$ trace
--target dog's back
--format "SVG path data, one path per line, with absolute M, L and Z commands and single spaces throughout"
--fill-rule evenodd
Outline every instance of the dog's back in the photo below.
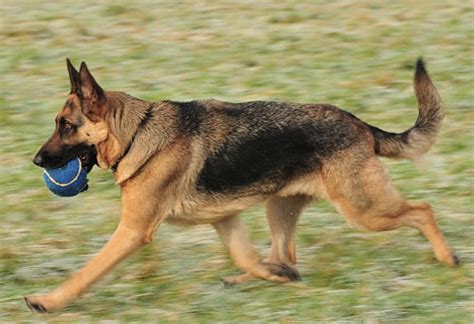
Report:
M 413 127 L 399 134 L 387 132 L 363 122 L 353 115 L 334 106 L 323 104 L 302 104 L 285 102 L 257 101 L 238 103 L 223 102 L 215 100 L 184 102 L 170 102 L 178 112 L 181 131 L 186 136 L 200 136 L 206 152 L 204 164 L 198 174 L 196 184 L 199 191 L 207 193 L 218 193 L 235 196 L 257 193 L 267 194 L 276 193 L 292 181 L 308 173 L 316 172 L 335 155 L 344 151 L 346 164 L 355 164 L 361 161 L 351 161 L 351 157 L 364 156 L 367 160 L 375 154 L 395 158 L 413 158 L 426 152 L 432 145 L 440 128 L 443 116 L 440 99 L 424 68 L 423 63 L 419 60 L 415 76 L 415 90 L 419 103 L 420 110 L 418 119 Z
M 338 152 L 347 150 L 355 143 L 373 146 L 372 136 L 369 127 L 351 114 L 330 105 L 316 104 L 302 104 L 282 102 L 258 101 L 239 103 L 231 103 L 213 100 L 182 103 L 174 102 L 181 118 L 183 130 L 188 136 L 201 136 L 206 153 L 205 161 L 198 175 L 196 184 L 199 191 L 207 193 L 218 193 L 235 196 L 257 193 L 269 194 L 277 192 L 286 184 L 307 173 L 320 169 L 323 162 Z

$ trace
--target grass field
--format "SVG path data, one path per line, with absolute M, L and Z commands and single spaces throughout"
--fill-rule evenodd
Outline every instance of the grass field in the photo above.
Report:
M 277 1 L 166 1 L 23 1 L 1 0 L 0 11 L 0 322 L 128 321 L 231 322 L 367 321 L 452 322 L 474 322 L 474 118 L 473 1 L 296 1 L 284 3 Z M 41 316 L 29 313 L 21 296 L 51 290 L 85 263 L 106 242 L 120 217 L 119 193 L 110 173 L 95 169 L 90 175 L 90 191 L 70 199 L 53 197 L 42 184 L 41 171 L 31 163 L 32 156 L 53 130 L 53 120 L 70 88 L 64 59 L 69 56 L 76 64 L 85 59 L 100 83 L 107 89 L 122 90 L 145 99 L 189 99 L 213 97 L 233 101 L 260 99 L 333 103 L 386 130 L 401 131 L 415 123 L 417 111 L 412 89 L 412 71 L 415 59 L 423 54 L 429 71 L 445 102 L 446 118 L 440 139 L 418 168 L 407 161 L 385 161 L 398 188 L 410 199 L 431 202 L 451 246 L 464 261 L 460 268 L 447 268 L 435 262 L 428 242 L 414 230 L 406 229 L 384 233 L 362 233 L 350 228 L 328 203 L 313 204 L 303 215 L 298 228 L 297 250 L 302 282 L 280 285 L 257 281 L 226 289 L 219 278 L 238 273 L 210 226 L 187 228 L 162 225 L 154 242 L 124 262 L 85 295 L 60 312 Z M 260 252 L 269 252 L 269 235 L 263 209 L 256 208 L 242 215 Z

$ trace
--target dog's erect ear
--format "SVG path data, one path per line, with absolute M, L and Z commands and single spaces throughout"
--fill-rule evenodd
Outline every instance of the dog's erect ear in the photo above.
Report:
M 71 86 L 70 94 L 71 93 L 78 93 L 78 90 L 80 90 L 80 75 L 79 73 L 72 64 L 69 58 L 66 59 L 67 65 L 67 67 L 69 75 Z
M 104 91 L 95 80 L 87 67 L 86 63 L 82 61 L 80 68 L 80 85 L 81 83 L 80 89 L 82 98 L 86 99 L 90 99 L 97 102 L 101 100 L 104 96 Z
M 81 105 L 83 113 L 84 113 L 93 121 L 98 121 L 103 118 L 106 107 L 105 103 L 106 99 L 105 93 L 96 81 L 88 69 L 86 63 L 82 61 L 80 68 L 79 75 L 80 73 L 80 86 L 79 95 L 81 99 L 82 103 Z

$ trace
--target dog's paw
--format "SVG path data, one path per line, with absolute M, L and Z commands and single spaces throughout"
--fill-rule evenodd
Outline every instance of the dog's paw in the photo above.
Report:
M 284 281 L 301 281 L 302 279 L 300 274 L 296 269 L 285 264 L 279 264 L 269 263 L 268 267 L 271 273 L 276 276 L 283 278 L 289 279 Z
M 459 266 L 462 262 L 462 259 L 456 255 L 453 255 L 454 264 L 455 266 Z
M 24 300 L 28 308 L 32 311 L 38 313 L 47 313 L 48 311 L 48 310 L 41 302 L 37 301 L 36 301 L 34 296 L 29 296 L 31 297 L 24 297 Z
M 221 279 L 225 287 L 231 287 L 235 285 L 243 283 L 255 278 L 252 274 L 248 273 L 244 273 L 244 274 L 233 276 L 226 277 Z
M 223 283 L 224 287 L 229 288 L 230 288 L 237 284 L 237 283 L 234 278 L 236 277 L 232 276 L 229 276 L 231 277 L 227 277 L 221 278 L 221 282 Z

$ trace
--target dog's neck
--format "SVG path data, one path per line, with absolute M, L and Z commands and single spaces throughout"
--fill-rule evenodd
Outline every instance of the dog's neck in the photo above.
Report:
M 171 105 L 164 102 L 152 102 L 144 101 L 121 92 L 107 92 L 107 97 L 109 106 L 107 119 L 109 124 L 109 136 L 107 140 L 98 145 L 98 158 L 99 164 L 102 163 L 101 167 L 112 168 L 116 182 L 120 184 L 130 178 L 156 153 L 162 149 L 173 140 L 175 127 L 172 124 L 173 118 L 176 113 Z

